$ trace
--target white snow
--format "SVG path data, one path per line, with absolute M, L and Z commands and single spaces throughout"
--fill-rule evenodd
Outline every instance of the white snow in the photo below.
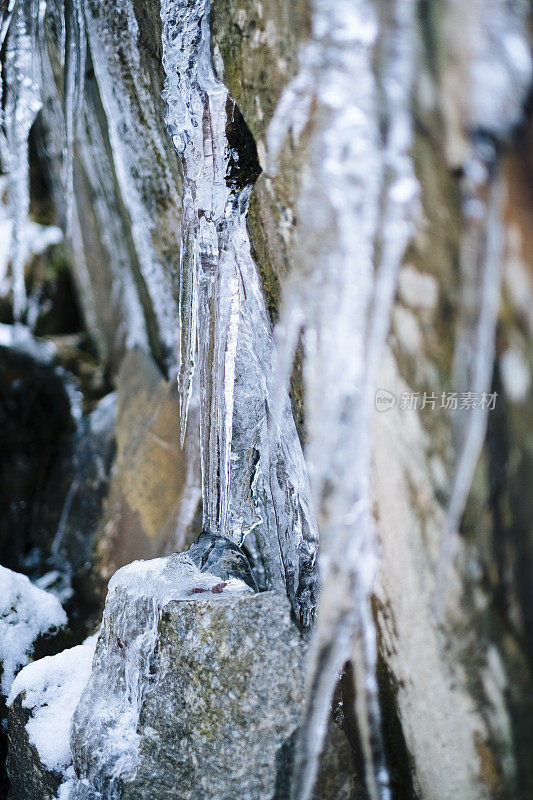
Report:
M 26 726 L 30 741 L 36 748 L 42 762 L 47 768 L 62 772 L 66 770 L 73 761 L 70 746 L 70 721 L 90 674 L 97 637 L 96 634 L 86 640 L 83 644 L 66 650 L 56 655 L 43 658 L 28 665 L 19 673 L 13 682 L 8 700 L 8 706 L 22 692 L 26 692 L 22 702 L 23 707 L 31 710 L 31 716 Z
M 70 796 L 70 793 L 74 786 L 76 782 L 76 778 L 73 765 L 66 770 L 64 779 L 62 783 L 60 784 L 55 800 L 68 800 Z
M 66 614 L 57 598 L 32 584 L 26 576 L 0 566 L 0 660 L 3 666 L 0 689 L 3 694 L 8 695 L 17 670 L 28 663 L 34 642 L 38 636 L 67 623 Z
M 52 363 L 57 353 L 56 347 L 52 342 L 39 339 L 33 336 L 30 329 L 25 325 L 18 323 L 14 325 L 0 323 L 0 346 L 11 348 L 19 352 L 24 353 L 44 364 Z

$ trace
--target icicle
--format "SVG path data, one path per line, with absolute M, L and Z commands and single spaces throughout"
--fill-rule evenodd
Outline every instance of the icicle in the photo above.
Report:
M 302 455 L 286 390 L 280 399 L 280 424 L 270 436 L 273 401 L 270 389 L 274 345 L 257 271 L 251 257 L 246 225 L 246 215 L 251 186 L 237 188 L 232 184 L 229 145 L 226 135 L 228 92 L 216 79 L 212 70 L 209 37 L 209 4 L 205 1 L 167 0 L 162 4 L 163 40 L 163 64 L 167 77 L 164 90 L 167 127 L 183 163 L 184 183 L 180 267 L 180 357 L 179 383 L 182 432 L 184 436 L 192 379 L 197 368 L 200 395 L 202 483 L 204 527 L 230 537 L 240 544 L 250 534 L 250 550 L 262 552 L 268 565 L 265 584 L 286 589 L 304 626 L 313 618 L 316 592 L 316 528 L 309 506 L 309 489 Z
M 9 176 L 10 207 L 13 224 L 12 231 L 11 254 L 13 281 L 13 311 L 15 320 L 20 321 L 24 313 L 26 302 L 24 271 L 26 256 L 24 232 L 29 211 L 28 139 L 30 130 L 41 107 L 41 79 L 40 56 L 36 35 L 40 16 L 44 11 L 38 0 L 26 0 L 15 5 L 8 33 L 4 71 L 5 106 L 4 121 L 6 136 L 4 160 Z
M 15 0 L 9 0 L 8 4 L 1 10 L 0 39 L 0 52 L 3 48 L 12 18 Z M 2 103 L 0 103 L 0 163 L 3 163 L 7 157 L 7 142 L 3 128 L 4 123 Z M 3 95 L 2 61 L 0 59 L 0 99 Z M 5 163 L 4 168 L 7 172 L 7 166 Z
M 76 128 L 82 113 L 86 54 L 86 44 L 84 6 L 84 0 L 66 0 L 64 9 L 65 23 L 64 115 L 65 123 L 64 168 L 65 176 L 64 180 L 66 201 L 66 229 L 69 236 L 72 222 L 72 210 L 74 193 L 73 182 L 73 165 Z
M 371 2 L 316 0 L 313 5 L 313 37 L 301 60 L 301 73 L 287 89 L 293 98 L 310 86 L 316 101 L 309 150 L 310 164 L 298 203 L 298 230 L 297 271 L 285 285 L 282 324 L 290 333 L 279 355 L 280 371 L 287 375 L 296 337 L 290 323 L 295 319 L 304 328 L 306 405 L 309 440 L 307 459 L 321 534 L 321 591 L 317 627 L 314 635 L 306 716 L 297 747 L 292 799 L 306 800 L 311 794 L 334 687 L 343 664 L 353 657 L 357 642 L 361 660 L 354 665 L 363 699 L 359 723 L 363 749 L 368 754 L 367 788 L 371 798 L 389 798 L 388 777 L 383 755 L 376 676 L 376 634 L 369 604 L 377 562 L 377 547 L 369 497 L 370 428 L 377 373 L 387 332 L 397 273 L 409 236 L 418 187 L 409 155 L 411 140 L 410 101 L 414 14 L 414 2 L 391 3 L 381 29 Z M 283 95 L 267 136 L 272 153 L 279 152 L 287 127 L 302 129 L 302 115 L 310 103 L 291 103 L 298 111 L 290 123 L 279 120 L 287 101 Z M 386 135 L 382 146 L 380 129 L 382 121 Z
M 501 187 L 496 164 L 496 152 L 490 144 L 483 147 L 484 156 L 475 158 L 468 164 L 464 202 L 465 222 L 461 253 L 462 293 L 464 298 L 471 298 L 474 307 L 463 308 L 463 320 L 456 345 L 454 375 L 458 392 L 473 392 L 478 397 L 489 396 L 494 362 L 496 327 L 500 295 L 503 233 L 501 227 Z M 451 569 L 458 545 L 458 531 L 476 468 L 484 443 L 488 418 L 488 404 L 480 405 L 473 409 L 457 412 L 456 429 L 459 453 L 455 470 L 445 529 L 442 537 L 437 576 L 437 586 L 434 609 L 440 620 L 444 612 Z

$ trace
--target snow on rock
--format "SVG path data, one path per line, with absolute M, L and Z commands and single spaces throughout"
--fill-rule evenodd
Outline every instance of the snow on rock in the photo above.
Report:
M 25 727 L 30 741 L 36 747 L 43 766 L 56 771 L 65 772 L 72 762 L 70 743 L 70 721 L 89 676 L 98 635 L 94 635 L 78 646 L 66 650 L 56 655 L 43 658 L 24 667 L 13 682 L 8 700 L 8 705 L 12 704 L 16 697 L 23 692 L 22 707 L 31 710 L 31 715 Z
M 10 692 L 12 682 L 18 670 L 29 662 L 34 643 L 40 635 L 51 633 L 67 623 L 66 614 L 57 598 L 32 584 L 26 576 L 0 566 L 0 661 L 1 673 L 0 692 L 7 696 Z

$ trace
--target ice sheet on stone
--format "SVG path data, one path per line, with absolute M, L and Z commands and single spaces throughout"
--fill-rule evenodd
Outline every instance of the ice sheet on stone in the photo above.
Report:
M 77 153 L 85 172 L 91 190 L 92 208 L 101 236 L 101 246 L 107 259 L 112 279 L 112 288 L 109 299 L 110 307 L 117 320 L 113 347 L 120 351 L 121 345 L 148 347 L 148 339 L 143 311 L 131 269 L 131 252 L 126 241 L 123 227 L 117 210 L 113 166 L 103 134 L 99 125 L 94 125 L 89 115 L 89 109 L 85 103 L 76 131 Z M 84 299 L 84 308 L 88 324 L 101 352 L 105 353 L 108 346 L 102 336 L 102 326 L 96 311 L 93 286 L 85 258 L 83 235 L 84 231 L 74 197 L 72 208 L 68 210 L 63 186 L 53 184 L 54 200 L 62 217 L 66 220 L 70 216 L 70 235 L 77 276 Z M 56 169 L 61 175 L 64 156 L 64 114 L 49 58 L 46 52 L 43 58 L 43 99 L 46 105 L 49 136 L 46 141 L 46 157 L 54 161 Z M 58 9 L 49 5 L 47 19 Z
M 42 634 L 52 631 L 66 624 L 67 620 L 66 614 L 56 597 L 34 586 L 26 576 L 0 566 L 0 661 L 2 665 L 2 672 L 0 688 L 2 694 L 8 695 L 16 672 L 29 661 L 35 640 Z
M 111 598 L 114 591 L 118 589 L 126 591 L 133 596 L 148 597 L 161 608 L 170 601 L 191 600 L 202 600 L 202 594 L 210 592 L 210 599 L 219 599 L 228 595 L 253 591 L 242 580 L 231 578 L 225 581 L 220 577 L 207 572 L 201 572 L 186 554 L 175 555 L 149 560 L 136 561 L 118 570 L 109 582 L 109 592 Z M 212 587 L 219 587 L 224 583 L 223 591 L 212 593 Z
M 86 33 L 101 99 L 107 119 L 107 129 L 113 157 L 113 165 L 124 206 L 130 222 L 130 232 L 142 280 L 147 290 L 157 323 L 159 338 L 167 352 L 168 366 L 172 370 L 176 367 L 178 352 L 178 321 L 175 309 L 175 272 L 165 263 L 162 242 L 169 234 L 158 229 L 153 220 L 159 198 L 154 195 L 154 177 L 153 152 L 163 165 L 167 162 L 167 143 L 160 134 L 159 110 L 153 104 L 151 78 L 141 61 L 139 42 L 140 32 L 132 0 L 120 0 L 113 8 L 112 15 L 98 13 L 98 5 L 89 4 L 86 8 Z M 167 206 L 180 207 L 179 186 L 172 171 L 166 170 L 159 188 L 161 195 L 167 197 Z M 122 47 L 117 51 L 113 32 L 108 27 L 117 19 L 123 27 Z M 138 145 L 149 137 L 149 147 Z M 133 288 L 130 269 L 129 282 L 133 294 Z M 133 328 L 127 331 L 125 335 L 132 335 Z M 134 85 L 134 97 L 130 90 Z
M 72 736 L 77 737 L 77 729 L 85 730 L 85 718 L 94 719 L 95 712 L 107 729 L 107 746 L 105 752 L 92 752 L 90 740 L 77 739 L 76 751 L 88 764 L 96 782 L 99 775 L 111 775 L 111 782 L 101 789 L 109 799 L 115 798 L 120 779 L 134 776 L 138 755 L 139 739 L 137 728 L 144 695 L 149 685 L 151 660 L 157 640 L 159 620 L 164 607 L 172 601 L 203 602 L 224 602 L 226 598 L 254 592 L 245 583 L 235 578 L 223 580 L 218 576 L 200 571 L 186 554 L 174 554 L 165 558 L 134 562 L 120 569 L 111 579 L 91 675 L 73 718 Z

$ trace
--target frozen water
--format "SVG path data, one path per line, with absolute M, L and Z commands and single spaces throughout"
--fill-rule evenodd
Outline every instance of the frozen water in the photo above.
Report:
M 464 221 L 460 253 L 461 299 L 454 354 L 454 382 L 457 392 L 490 392 L 494 360 L 496 325 L 499 305 L 503 246 L 502 217 L 502 186 L 499 173 L 498 148 L 500 142 L 507 139 L 521 118 L 533 75 L 533 66 L 528 39 L 529 3 L 523 0 L 510 4 L 502 0 L 492 0 L 486 3 L 463 0 L 448 0 L 443 6 L 445 26 L 444 42 L 450 56 L 444 86 L 445 108 L 452 109 L 454 118 L 447 120 L 449 138 L 453 140 L 455 125 L 459 124 L 462 134 L 469 141 L 462 155 L 462 196 Z M 440 618 L 445 610 L 449 572 L 459 545 L 458 532 L 485 437 L 488 413 L 486 408 L 478 407 L 470 412 L 458 410 L 455 414 L 454 430 L 457 455 L 445 528 L 443 535 L 438 568 L 435 610 Z
M 74 146 L 76 134 L 76 129 L 82 115 L 86 54 L 85 11 L 85 0 L 66 0 L 64 8 L 65 42 L 64 104 L 65 130 L 64 165 L 65 172 L 66 226 L 70 230 L 72 215 L 72 205 L 74 201 L 73 172 Z
M 230 151 L 226 135 L 228 96 L 226 88 L 215 78 L 211 63 L 209 35 L 209 4 L 205 0 L 189 3 L 182 0 L 164 0 L 161 11 L 163 26 L 163 65 L 167 76 L 164 91 L 167 127 L 183 164 L 184 190 L 180 266 L 180 364 L 179 377 L 182 435 L 186 428 L 192 381 L 198 379 L 200 400 L 200 430 L 203 490 L 204 528 L 228 536 L 240 544 L 251 532 L 266 556 L 268 585 L 286 589 L 303 623 L 308 625 L 313 615 L 315 598 L 317 531 L 310 509 L 306 470 L 286 390 L 282 389 L 280 425 L 272 426 L 273 396 L 270 377 L 273 369 L 273 338 L 255 265 L 252 261 L 246 226 L 246 215 L 251 185 L 236 190 L 229 176 Z
M 185 553 L 147 561 L 137 561 L 119 570 L 111 579 L 91 676 L 73 716 L 72 736 L 76 743 L 74 754 L 88 767 L 91 784 L 109 800 L 118 796 L 120 780 L 134 777 L 138 759 L 139 737 L 137 729 L 144 696 L 149 684 L 150 664 L 157 640 L 159 620 L 164 607 L 173 600 L 201 601 L 208 597 L 212 602 L 253 591 L 243 582 L 234 578 L 226 580 L 198 569 Z M 104 753 L 96 747 L 87 732 L 90 728 L 88 721 L 96 717 L 105 732 L 106 745 Z M 73 797 L 77 797 L 75 785 Z
M 2 143 L 2 162 L 9 176 L 9 191 L 12 223 L 11 259 L 13 278 L 13 309 L 15 320 L 21 320 L 25 310 L 26 300 L 24 269 L 26 259 L 25 240 L 25 228 L 29 211 L 28 138 L 31 127 L 41 107 L 41 71 L 39 42 L 42 38 L 37 35 L 42 9 L 38 0 L 26 0 L 14 4 L 7 37 L 4 69 L 2 77 L 5 96 L 5 107 L 3 117 L 6 138 Z
M 311 793 L 333 690 L 342 666 L 354 653 L 358 641 L 360 657 L 354 664 L 359 689 L 364 693 L 367 720 L 359 720 L 362 743 L 368 758 L 367 784 L 371 797 L 390 797 L 382 747 L 375 671 L 376 637 L 369 604 L 377 563 L 377 545 L 370 511 L 369 476 L 371 415 L 381 354 L 388 329 L 397 272 L 411 233 L 418 188 L 409 154 L 411 142 L 410 100 L 414 37 L 414 2 L 389 3 L 386 21 L 378 19 L 379 9 L 371 2 L 316 0 L 312 5 L 312 37 L 302 53 L 300 71 L 283 95 L 267 135 L 271 163 L 280 151 L 286 134 L 303 129 L 305 110 L 314 107 L 309 162 L 297 206 L 297 265 L 284 286 L 284 304 L 279 335 L 281 380 L 288 377 L 299 328 L 303 330 L 305 357 L 306 414 L 309 438 L 306 455 L 321 537 L 321 594 L 313 646 L 307 711 L 297 750 L 293 791 L 294 800 L 305 800 Z

